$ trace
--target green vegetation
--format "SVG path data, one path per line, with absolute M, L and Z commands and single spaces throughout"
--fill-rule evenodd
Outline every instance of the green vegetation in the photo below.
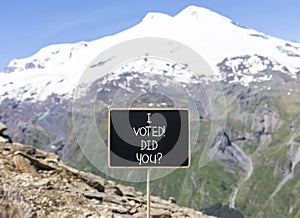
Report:
M 259 211 L 261 207 L 265 202 L 266 200 L 272 193 L 275 189 L 277 184 L 278 184 L 278 180 L 275 179 L 273 175 L 273 170 L 274 170 L 272 166 L 264 165 L 260 165 L 262 166 L 257 167 L 253 173 L 250 179 L 243 185 L 238 194 L 237 199 L 237 207 L 242 211 L 245 216 L 250 216 Z
M 157 194 L 167 199 L 168 197 L 172 196 L 176 198 L 178 204 L 200 209 L 206 208 L 219 203 L 227 204 L 229 197 L 232 192 L 234 187 L 238 180 L 238 175 L 232 172 L 227 171 L 220 161 L 215 161 L 211 162 L 202 168 L 198 168 L 198 163 L 201 153 L 201 149 L 193 154 L 191 167 L 187 169 L 178 169 L 168 176 L 151 183 L 152 193 Z M 145 189 L 145 184 L 138 184 L 138 189 L 144 191 Z
M 253 154 L 256 150 L 257 149 L 257 145 L 252 144 L 248 143 L 245 143 L 243 146 L 243 148 L 244 152 L 245 152 L 249 155 Z
M 300 134 L 298 137 L 294 138 L 294 141 L 298 143 L 300 143 Z
M 300 217 L 300 163 L 295 168 L 294 177 L 286 183 L 275 195 L 271 197 L 278 185 L 290 172 L 290 161 L 288 155 L 291 144 L 300 142 L 300 96 L 286 96 L 287 91 L 278 87 L 271 92 L 254 90 L 247 90 L 241 86 L 226 96 L 228 108 L 226 122 L 226 132 L 232 140 L 242 136 L 248 136 L 245 141 L 236 142 L 253 161 L 253 172 L 245 182 L 245 174 L 239 165 L 228 160 L 212 160 L 203 168 L 199 168 L 199 160 L 203 150 L 203 146 L 211 130 L 211 121 L 205 118 L 200 120 L 200 132 L 196 148 L 191 157 L 192 162 L 189 169 L 178 169 L 166 177 L 151 182 L 152 194 L 161 196 L 166 199 L 171 196 L 175 197 L 178 204 L 200 210 L 204 209 L 212 214 L 216 214 L 226 217 L 241 217 L 240 211 L 245 217 Z M 97 173 L 106 178 L 108 176 L 101 174 L 83 155 L 79 158 L 81 151 L 78 147 L 74 146 L 71 151 L 73 159 L 68 162 L 77 168 Z M 274 112 L 279 117 L 267 125 L 272 125 L 272 133 L 258 133 L 262 128 L 263 110 Z M 100 134 L 104 139 L 107 134 L 107 121 L 106 114 L 98 114 L 96 119 L 99 124 Z M 239 212 L 232 210 L 228 207 L 230 197 L 237 186 L 239 189 L 235 204 L 236 208 Z M 128 185 L 134 186 L 145 193 L 146 183 L 135 184 L 122 182 Z M 74 123 L 84 130 L 82 123 Z M 264 143 L 264 137 L 271 140 Z M 293 87 L 295 93 L 299 88 Z M 195 121 L 191 122 L 192 129 Z M 295 127 L 291 128 L 291 122 Z M 92 153 L 95 151 L 87 151 Z

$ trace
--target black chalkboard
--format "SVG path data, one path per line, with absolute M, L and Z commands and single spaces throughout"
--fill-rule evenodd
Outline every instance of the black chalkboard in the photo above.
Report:
M 154 109 L 111 109 L 109 110 L 108 153 L 108 161 L 110 167 L 188 167 L 190 162 L 189 157 L 189 111 L 186 109 Z

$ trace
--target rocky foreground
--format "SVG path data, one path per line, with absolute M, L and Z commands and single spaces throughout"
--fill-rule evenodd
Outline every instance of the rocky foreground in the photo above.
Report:
M 120 185 L 89 173 L 79 171 L 60 162 L 58 156 L 52 153 L 47 153 L 33 147 L 10 142 L 9 138 L 3 134 L 4 125 L 0 131 L 0 218 L 9 217 L 77 217 L 88 217 L 92 218 L 101 217 L 125 217 L 146 217 L 146 196 L 130 187 Z M 151 213 L 152 217 L 160 218 L 175 217 L 192 217 L 205 218 L 209 217 L 200 212 L 189 208 L 181 207 L 176 204 L 174 198 L 167 201 L 151 195 Z

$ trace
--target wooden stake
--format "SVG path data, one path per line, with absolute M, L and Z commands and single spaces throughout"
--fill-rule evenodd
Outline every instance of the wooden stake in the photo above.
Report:
M 150 191 L 150 169 L 147 169 L 147 218 L 150 218 L 150 194 L 151 196 Z

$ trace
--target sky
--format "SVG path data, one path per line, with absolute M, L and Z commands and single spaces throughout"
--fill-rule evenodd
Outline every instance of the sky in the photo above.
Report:
M 299 23 L 300 19 L 300 0 L 253 0 L 249 1 L 233 0 L 109 0 L 50 0 L 46 1 L 26 0 L 1 0 L 0 15 L 0 73 L 5 67 L 9 61 L 15 58 L 24 58 L 32 55 L 45 46 L 52 44 L 94 40 L 105 36 L 114 34 L 133 26 L 140 22 L 148 12 L 162 12 L 173 16 L 189 5 L 194 5 L 207 8 L 227 17 L 240 24 L 279 38 L 300 42 L 300 27 Z

